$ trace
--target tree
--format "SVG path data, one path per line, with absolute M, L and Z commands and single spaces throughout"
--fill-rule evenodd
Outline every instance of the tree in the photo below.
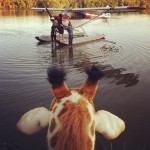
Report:
M 23 9 L 27 9 L 31 7 L 50 7 L 67 8 L 84 7 L 104 7 L 108 5 L 111 6 L 142 6 L 150 7 L 150 0 L 106 0 L 108 1 L 104 0 L 4 0 L 0 2 L 2 7 L 5 9 L 5 8 L 16 9 L 14 8 L 20 9 L 25 8 Z

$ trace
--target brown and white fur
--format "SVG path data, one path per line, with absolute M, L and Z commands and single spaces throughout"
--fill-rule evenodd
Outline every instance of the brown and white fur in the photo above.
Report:
M 53 68 L 49 68 L 47 74 L 48 72 L 48 80 L 52 86 L 52 91 L 55 97 L 51 104 L 49 110 L 45 108 L 41 107 L 42 108 L 36 108 L 24 114 L 17 124 L 18 129 L 24 133 L 29 135 L 39 131 L 41 129 L 49 125 L 47 136 L 47 144 L 49 150 L 94 150 L 95 144 L 95 131 L 97 131 L 103 135 L 106 139 L 110 140 L 114 139 L 120 135 L 120 133 L 124 131 L 125 127 L 123 120 L 112 114 L 106 111 L 102 110 L 96 112 L 94 107 L 93 100 L 97 90 L 98 84 L 99 79 L 104 75 L 97 67 L 93 66 L 86 70 L 88 77 L 83 83 L 80 88 L 75 88 L 69 89 L 65 82 L 65 72 L 61 69 Z

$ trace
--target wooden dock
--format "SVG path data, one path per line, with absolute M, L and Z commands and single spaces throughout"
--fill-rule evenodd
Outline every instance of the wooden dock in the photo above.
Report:
M 45 35 L 47 36 L 36 36 L 35 38 L 40 42 L 51 42 L 51 38 L 50 35 Z M 84 35 L 84 33 L 75 33 L 74 36 L 74 38 L 81 37 L 85 36 Z M 67 39 L 68 38 L 68 34 L 64 34 L 64 39 Z M 57 35 L 56 39 L 57 37 L 57 41 L 59 41 L 59 36 Z
M 105 39 L 104 35 L 89 36 L 88 37 L 83 35 L 84 34 L 75 34 L 73 40 L 73 45 L 81 44 L 95 41 L 102 39 Z M 60 45 L 68 45 L 68 35 L 64 35 L 64 38 L 60 40 L 59 39 L 57 36 L 57 40 L 56 42 Z M 42 43 L 45 42 L 51 42 L 51 40 L 50 36 L 38 36 L 40 37 L 35 37 L 38 41 Z
M 73 38 L 73 45 L 82 44 L 84 43 L 96 41 L 101 39 L 105 39 L 104 35 L 95 35 L 97 36 L 93 36 L 85 37 L 87 36 L 81 37 L 79 37 Z M 60 44 L 63 44 L 68 45 L 68 38 L 64 38 L 63 40 L 60 40 Z

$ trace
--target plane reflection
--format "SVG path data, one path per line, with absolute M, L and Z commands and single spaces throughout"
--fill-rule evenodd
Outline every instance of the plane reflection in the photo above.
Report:
M 129 73 L 124 73 L 125 69 L 121 68 L 117 68 L 115 69 L 111 67 L 112 68 L 107 69 L 109 70 L 104 70 L 105 74 L 106 79 L 107 78 L 111 78 L 113 79 L 112 82 L 113 84 L 113 82 L 117 85 L 123 84 L 125 87 L 128 87 L 136 85 L 139 81 L 139 74 Z
M 72 68 L 79 71 L 79 72 L 83 72 L 84 70 L 83 68 L 86 66 L 94 64 L 98 65 L 105 74 L 105 78 L 109 79 L 111 81 L 108 83 L 112 84 L 114 83 L 117 85 L 124 85 L 124 87 L 130 87 L 136 85 L 139 81 L 139 74 L 131 73 L 125 68 L 114 68 L 113 66 L 109 65 L 106 64 L 106 65 L 101 64 L 101 62 L 92 62 L 95 60 L 91 59 L 90 55 L 87 54 L 89 53 L 82 53 L 82 57 L 81 54 L 78 50 L 77 52 L 78 47 L 69 48 L 68 46 L 63 47 L 59 47 L 51 45 L 51 55 L 48 56 L 50 57 L 43 57 L 43 59 L 49 59 L 44 62 L 49 62 L 49 65 L 61 66 L 65 68 Z M 44 51 L 39 54 L 46 55 L 50 52 Z M 118 52 L 117 50 L 116 52 Z

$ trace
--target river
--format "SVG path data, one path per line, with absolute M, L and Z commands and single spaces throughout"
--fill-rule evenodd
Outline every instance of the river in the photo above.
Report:
M 84 67 L 93 64 L 99 65 L 101 69 L 105 72 L 105 76 L 101 79 L 98 90 L 94 99 L 96 110 L 104 109 L 118 116 L 124 120 L 126 124 L 126 129 L 124 133 L 119 136 L 116 140 L 109 142 L 105 140 L 99 135 L 97 135 L 96 150 L 150 150 L 150 64 L 150 14 L 146 13 L 138 13 L 112 14 L 111 18 L 107 20 L 99 19 L 86 25 L 83 27 L 88 36 L 102 34 L 105 34 L 105 40 L 96 41 L 80 45 L 74 45 L 72 49 L 65 47 L 59 47 L 55 49 L 49 44 L 39 44 L 34 37 L 41 35 L 49 35 L 51 24 L 47 15 L 29 11 L 14 11 L 0 11 L 0 149 L 9 147 L 13 149 L 34 150 L 46 150 L 46 129 L 32 136 L 25 136 L 16 129 L 16 124 L 19 119 L 24 113 L 33 108 L 42 106 L 45 107 L 49 107 L 50 103 L 53 98 L 47 78 L 46 69 L 51 66 L 57 66 L 64 67 L 68 72 L 66 81 L 69 87 L 80 87 L 86 76 L 84 72 Z M 80 20 L 81 21 L 72 21 L 77 26 L 84 22 Z

